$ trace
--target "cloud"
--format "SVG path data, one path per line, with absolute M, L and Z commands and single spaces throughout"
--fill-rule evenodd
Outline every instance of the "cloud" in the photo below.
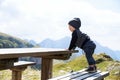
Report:
M 118 36 L 120 28 L 119 29 L 120 21 L 120 13 L 113 12 L 112 10 L 108 9 L 97 9 L 96 7 L 86 0 L 87 1 L 81 0 L 37 0 L 4 0 L 0 2 L 0 31 L 14 35 L 20 37 L 24 39 L 32 39 L 38 41 L 38 42 L 46 38 L 59 39 L 65 36 L 70 36 L 70 33 L 67 26 L 68 21 L 75 17 L 80 17 L 82 22 L 82 25 L 81 30 L 91 36 L 91 38 L 101 43 L 106 46 L 110 46 L 111 48 L 118 49 L 119 49 L 119 47 L 115 48 L 113 46 L 113 44 L 117 45 L 115 37 L 116 39 L 117 37 L 117 41 L 120 40 L 120 39 Z

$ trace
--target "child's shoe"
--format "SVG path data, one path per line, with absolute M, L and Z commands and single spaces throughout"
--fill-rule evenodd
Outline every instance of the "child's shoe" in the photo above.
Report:
M 98 72 L 97 71 L 97 67 L 95 66 L 93 67 L 88 67 L 85 71 L 89 72 L 90 73 Z

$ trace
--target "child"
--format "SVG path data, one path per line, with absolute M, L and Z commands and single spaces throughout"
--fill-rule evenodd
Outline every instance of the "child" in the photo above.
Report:
M 68 49 L 71 50 L 73 50 L 77 47 L 82 48 L 80 49 L 84 50 L 87 61 L 89 65 L 89 67 L 84 71 L 91 72 L 96 72 L 97 70 L 96 65 L 94 64 L 96 64 L 94 59 L 92 55 L 93 55 L 94 51 L 94 50 L 96 47 L 95 43 L 92 41 L 91 40 L 88 35 L 85 34 L 80 31 L 79 29 L 81 26 L 81 22 L 79 18 L 74 18 L 73 20 L 69 21 L 68 26 L 69 24 L 69 29 L 72 33 L 72 37 L 70 45 Z

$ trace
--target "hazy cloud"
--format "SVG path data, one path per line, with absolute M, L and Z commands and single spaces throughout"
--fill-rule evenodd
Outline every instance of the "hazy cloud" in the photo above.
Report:
M 94 3 L 93 5 L 93 0 L 48 0 L 0 0 L 0 31 L 16 36 L 20 37 L 24 39 L 32 39 L 38 41 L 40 41 L 46 38 L 59 39 L 66 36 L 70 36 L 70 33 L 68 29 L 67 24 L 69 20 L 75 17 L 80 17 L 82 22 L 82 25 L 81 30 L 91 36 L 91 38 L 97 41 L 106 46 L 108 46 L 114 49 L 119 49 L 118 41 L 120 40 L 120 37 L 118 37 L 120 34 L 119 30 L 120 30 L 119 26 L 120 24 L 120 14 L 117 10 L 118 10 L 117 7 L 114 7 L 116 10 L 110 9 L 109 6 L 114 6 L 112 5 L 118 4 L 116 2 L 112 3 L 113 1 L 109 0 L 111 1 L 109 3 L 105 3 L 103 4 L 107 4 L 102 6 L 98 3 L 102 3 L 102 1 L 100 2 L 95 1 L 96 5 Z M 117 47 L 112 47 L 115 46 Z

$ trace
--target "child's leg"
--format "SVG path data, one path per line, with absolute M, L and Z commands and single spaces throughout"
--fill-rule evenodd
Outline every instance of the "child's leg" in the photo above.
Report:
M 88 62 L 89 66 L 85 71 L 90 72 L 96 72 L 97 70 L 97 68 L 95 64 L 96 64 L 94 58 L 93 57 L 94 49 L 96 48 L 87 47 L 84 49 L 86 58 Z
M 84 49 L 86 58 L 89 65 L 90 66 L 92 67 L 93 66 L 96 64 L 94 58 L 93 59 L 94 48 L 91 47 L 87 47 Z

